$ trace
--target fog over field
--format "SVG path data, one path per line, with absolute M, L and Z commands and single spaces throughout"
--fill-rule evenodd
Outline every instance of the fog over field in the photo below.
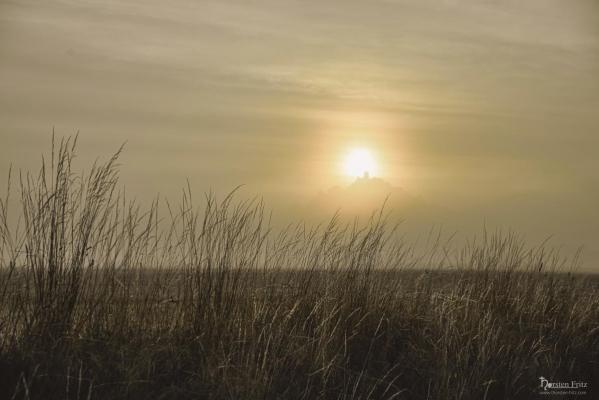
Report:
M 382 185 L 425 204 L 415 215 L 392 195 L 387 206 L 406 220 L 406 230 L 428 230 L 433 223 L 467 237 L 484 227 L 514 229 L 536 244 L 552 235 L 551 243 L 570 253 L 584 245 L 585 269 L 599 271 L 599 156 L 599 5 L 593 0 L 467 1 L 342 1 L 330 2 L 274 1 L 19 1 L 0 2 L 0 118 L 1 122 L 0 173 L 5 177 L 11 161 L 16 169 L 37 166 L 42 153 L 48 148 L 52 129 L 64 136 L 80 130 L 79 165 L 86 166 L 98 156 L 107 156 L 126 141 L 121 180 L 130 193 L 144 200 L 159 192 L 168 198 L 178 197 L 188 178 L 197 194 L 211 189 L 222 195 L 243 183 L 243 196 L 263 196 L 278 221 L 287 221 L 314 209 L 311 204 L 326 197 L 331 210 L 353 213 L 341 195 L 357 178 L 344 173 L 341 163 L 351 148 L 368 148 L 375 156 Z

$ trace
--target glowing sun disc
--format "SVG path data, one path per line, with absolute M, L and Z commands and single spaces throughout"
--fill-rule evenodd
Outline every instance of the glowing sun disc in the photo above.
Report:
M 366 149 L 360 148 L 358 149 L 353 149 L 346 155 L 343 166 L 344 173 L 348 176 L 353 178 L 365 176 L 365 175 L 374 176 L 378 175 L 378 166 L 375 159 L 370 151 Z

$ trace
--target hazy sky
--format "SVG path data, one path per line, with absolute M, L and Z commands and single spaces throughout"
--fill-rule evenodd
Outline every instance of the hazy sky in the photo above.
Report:
M 110 153 L 126 140 L 122 177 L 130 192 L 176 194 L 188 177 L 196 189 L 224 191 L 245 183 L 247 193 L 263 193 L 274 202 L 308 202 L 320 191 L 350 183 L 340 167 L 344 154 L 354 147 L 369 148 L 379 164 L 381 179 L 459 216 L 469 227 L 485 221 L 514 228 L 536 239 L 553 234 L 557 243 L 586 245 L 587 260 L 599 265 L 599 3 L 594 0 L 414 1 L 227 1 L 145 0 L 127 1 L 94 0 L 50 1 L 0 0 L 0 170 L 4 175 L 10 162 L 26 169 L 38 164 L 42 152 L 47 151 L 52 127 L 63 136 L 80 130 L 80 166 Z

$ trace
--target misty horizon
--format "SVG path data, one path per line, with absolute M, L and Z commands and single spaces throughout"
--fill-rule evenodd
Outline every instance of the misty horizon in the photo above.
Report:
M 196 192 L 227 193 L 239 185 L 248 197 L 261 196 L 281 221 L 293 221 L 331 188 L 348 188 L 366 165 L 372 178 L 379 178 L 428 206 L 409 213 L 396 204 L 398 217 L 421 224 L 420 231 L 435 223 L 467 237 L 479 233 L 483 226 L 518 232 L 536 243 L 549 238 L 568 255 L 584 246 L 584 269 L 599 271 L 599 172 L 599 113 L 599 8 L 594 1 L 563 2 L 534 0 L 526 2 L 424 1 L 327 2 L 317 5 L 291 1 L 255 3 L 178 0 L 167 4 L 153 0 L 138 2 L 7 1 L 0 4 L 0 87 L 0 114 L 3 123 L 0 175 L 6 176 L 9 167 L 34 170 L 50 142 L 53 126 L 58 137 L 81 133 L 77 164 L 84 168 L 128 142 L 122 159 L 121 183 L 138 198 L 151 198 L 157 193 L 175 199 L 188 180 Z M 343 189 L 327 197 L 327 209 L 351 212 L 351 207 L 343 207 Z M 357 151 L 353 166 L 346 160 Z

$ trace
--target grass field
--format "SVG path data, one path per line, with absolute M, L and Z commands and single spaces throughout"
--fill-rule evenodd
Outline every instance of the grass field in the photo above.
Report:
M 208 194 L 197 208 L 188 189 L 178 205 L 156 202 L 146 209 L 126 199 L 119 189 L 117 155 L 83 175 L 71 172 L 76 142 L 67 139 L 55 147 L 39 174 L 14 176 L 0 208 L 0 399 L 530 399 L 539 396 L 539 377 L 566 382 L 574 380 L 588 383 L 586 399 L 596 395 L 599 382 L 599 281 L 594 276 L 575 273 L 576 259 L 566 260 L 543 248 L 529 248 L 514 235 L 485 233 L 459 251 L 450 251 L 434 240 L 429 252 L 421 255 L 399 239 L 381 212 L 362 224 L 345 224 L 334 218 L 326 225 L 311 228 L 298 224 L 280 232 L 270 229 L 268 215 L 259 201 L 237 201 L 233 195 L 219 201 Z M 19 201 L 20 209 L 8 210 L 8 193 Z

